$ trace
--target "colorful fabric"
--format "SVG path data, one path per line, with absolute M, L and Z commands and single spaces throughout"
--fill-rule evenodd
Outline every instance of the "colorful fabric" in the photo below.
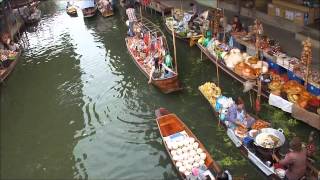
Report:
M 171 58 L 170 54 L 167 54 L 165 58 L 165 65 L 170 68 L 173 68 L 172 57 Z

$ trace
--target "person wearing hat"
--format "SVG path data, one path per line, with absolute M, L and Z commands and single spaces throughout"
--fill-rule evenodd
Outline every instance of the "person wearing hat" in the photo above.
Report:
M 244 102 L 239 96 L 235 104 L 232 105 L 228 110 L 227 116 L 226 117 L 228 122 L 227 125 L 228 127 L 233 129 L 237 127 L 237 126 L 241 126 L 246 128 L 250 128 L 254 122 L 256 120 L 248 114 L 246 113 L 245 108 Z
M 285 178 L 283 179 L 288 180 L 298 180 L 302 178 L 305 175 L 307 167 L 307 153 L 306 149 L 302 148 L 302 144 L 300 138 L 298 137 L 294 137 L 291 141 L 289 145 L 290 148 L 288 153 L 286 154 L 284 159 L 280 160 L 279 163 L 282 166 L 286 168 Z

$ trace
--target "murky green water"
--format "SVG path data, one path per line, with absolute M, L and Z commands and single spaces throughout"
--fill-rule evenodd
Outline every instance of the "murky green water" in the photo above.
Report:
M 71 18 L 64 12 L 65 1 L 49 1 L 42 3 L 43 18 L 36 30 L 28 33 L 30 47 L 24 54 L 15 70 L 7 81 L 1 86 L 1 168 L 0 175 L 1 179 L 68 179 L 75 178 L 104 179 L 176 179 L 177 175 L 163 147 L 155 121 L 154 110 L 160 107 L 166 107 L 183 119 L 203 143 L 218 162 L 237 176 L 247 173 L 250 179 L 266 178 L 257 169 L 241 156 L 239 152 L 228 139 L 223 129 L 218 127 L 217 122 L 208 104 L 198 91 L 198 86 L 207 81 L 216 81 L 215 66 L 207 60 L 201 61 L 200 52 L 197 48 L 189 48 L 187 44 L 177 41 L 177 49 L 179 65 L 180 79 L 185 89 L 178 93 L 166 95 L 147 83 L 145 76 L 139 71 L 127 52 L 124 41 L 126 28 L 118 12 L 114 17 L 108 19 L 99 16 L 86 20 L 81 17 Z M 263 115 L 269 119 L 277 117 L 273 122 L 280 126 L 287 127 L 287 131 L 301 135 L 305 140 L 311 128 L 302 123 L 289 120 L 289 116 L 285 116 L 279 111 L 268 108 Z M 221 85 L 226 95 L 233 96 L 241 94 L 241 85 L 222 72 L 221 77 Z M 161 25 L 160 18 L 153 17 L 154 22 Z M 243 97 L 249 102 L 248 94 Z

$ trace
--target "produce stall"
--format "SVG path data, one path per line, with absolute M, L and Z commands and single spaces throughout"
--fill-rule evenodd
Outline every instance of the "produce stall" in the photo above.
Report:
M 275 156 L 279 156 L 279 151 L 285 142 L 286 138 L 281 129 L 275 129 L 270 127 L 270 123 L 253 116 L 255 118 L 255 122 L 249 127 L 244 127 L 240 126 L 234 127 L 230 126 L 230 123 L 226 117 L 231 106 L 235 104 L 232 98 L 223 96 L 221 93 L 221 89 L 213 83 L 208 82 L 198 87 L 203 96 L 208 100 L 216 115 L 219 121 L 219 124 L 222 124 L 227 133 L 227 134 L 230 139 L 240 151 L 242 155 L 252 162 L 255 166 L 261 170 L 269 179 L 283 179 L 285 175 L 285 170 L 278 166 L 276 162 L 273 158 Z M 319 171 L 312 166 L 314 165 L 308 164 L 307 171 L 307 179 L 311 179 L 316 177 Z
M 320 120 L 320 108 L 319 104 L 320 100 L 317 96 L 307 91 L 304 86 L 295 80 L 289 80 L 279 74 L 272 71 L 272 65 L 267 61 L 260 60 L 255 56 L 251 56 L 246 53 L 242 53 L 237 49 L 231 49 L 229 46 L 214 39 L 200 38 L 197 44 L 201 51 L 207 55 L 211 61 L 217 65 L 217 67 L 221 69 L 240 82 L 244 84 L 247 82 L 251 82 L 254 86 L 253 88 L 257 93 L 261 92 L 262 96 L 269 98 L 271 94 L 278 96 L 286 101 L 290 102 L 295 105 L 297 111 L 292 111 L 293 106 L 285 107 L 280 106 L 280 108 L 292 114 L 292 116 L 318 129 L 320 129 L 318 124 Z M 261 91 L 259 91 L 258 83 L 261 79 L 262 83 Z
M 295 80 L 302 84 L 306 81 L 306 72 L 307 67 L 302 60 L 295 57 L 291 57 L 285 53 L 280 51 L 282 50 L 278 44 L 273 44 L 267 40 L 261 42 L 259 49 L 262 53 L 265 61 L 267 61 L 272 71 L 278 74 L 286 74 L 290 80 Z M 307 86 L 307 90 L 316 96 L 320 96 L 320 74 L 319 70 L 313 69 L 308 69 L 311 71 L 308 75 Z M 243 45 L 247 48 L 247 53 L 255 49 L 254 41 L 250 35 L 246 36 L 234 36 L 234 39 L 239 43 Z
M 268 136 L 262 137 L 260 136 L 261 140 L 259 138 L 257 143 L 256 138 L 262 131 L 270 129 L 268 123 L 262 120 L 257 120 L 253 125 L 251 130 L 244 128 L 240 126 L 234 129 L 228 127 L 228 121 L 224 120 L 229 108 L 234 104 L 233 98 L 222 96 L 220 88 L 213 83 L 208 82 L 198 87 L 202 94 L 209 102 L 211 106 L 214 110 L 220 122 L 223 126 L 227 132 L 228 136 L 244 156 L 248 159 L 264 173 L 267 177 L 274 179 L 281 179 L 283 176 L 283 169 L 276 169 L 273 165 L 272 159 L 269 158 L 271 154 L 265 155 L 267 153 L 261 152 L 264 150 L 259 151 L 260 148 L 272 147 L 275 151 L 273 152 L 277 153 L 276 146 L 281 146 L 285 140 L 284 136 L 280 131 L 279 133 L 282 139 L 274 137 L 275 141 L 267 137 Z

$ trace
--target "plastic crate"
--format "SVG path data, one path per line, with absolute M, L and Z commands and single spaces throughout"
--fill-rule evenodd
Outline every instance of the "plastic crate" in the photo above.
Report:
M 308 91 L 313 94 L 317 96 L 320 96 L 320 88 L 319 88 L 308 83 L 307 88 Z
M 303 85 L 304 84 L 304 80 L 298 77 L 291 71 L 287 71 L 289 81 L 290 80 L 295 80 L 301 84 Z

